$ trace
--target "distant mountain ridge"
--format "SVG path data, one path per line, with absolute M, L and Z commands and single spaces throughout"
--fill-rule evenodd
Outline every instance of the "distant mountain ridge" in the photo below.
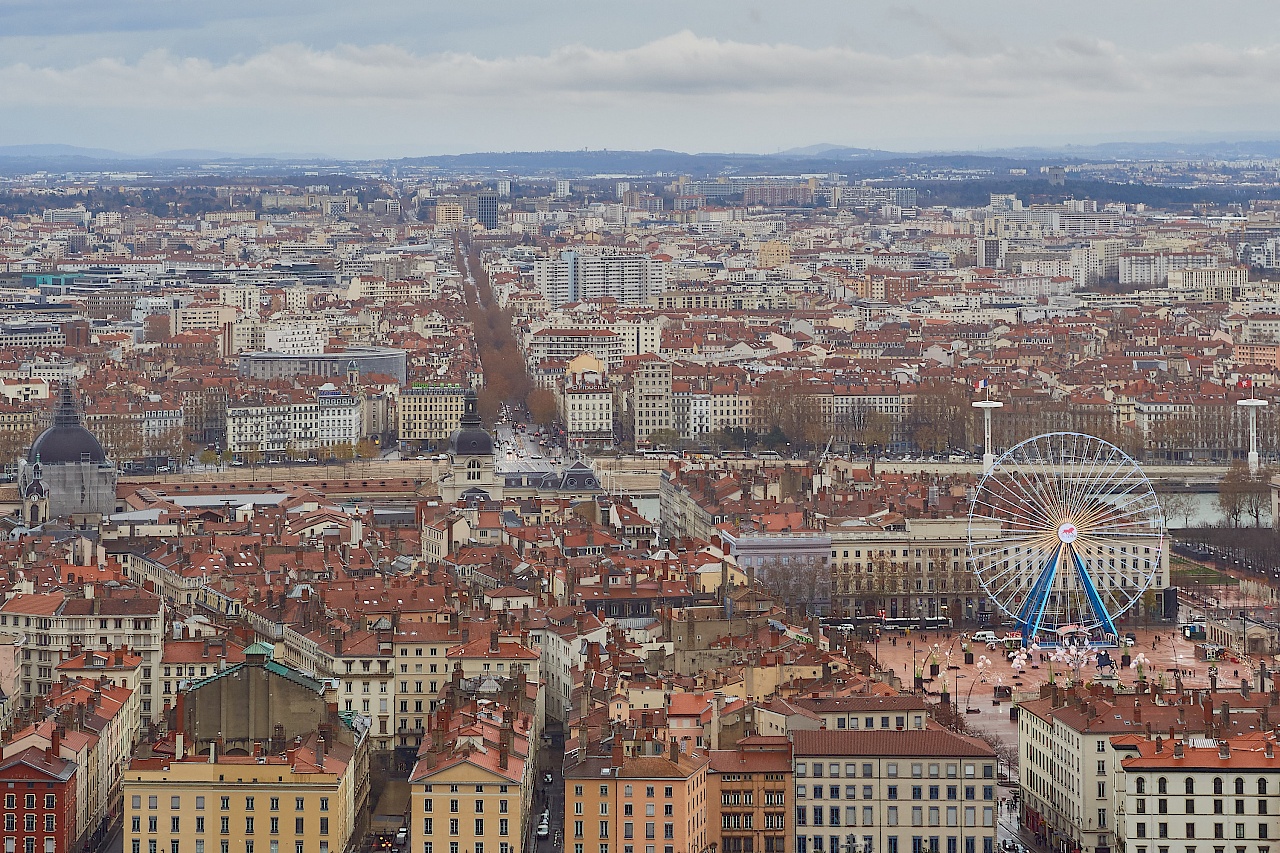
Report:
M 475 152 L 414 157 L 353 159 L 332 157 L 321 154 L 285 152 L 251 155 L 208 149 L 173 149 L 146 155 L 58 143 L 0 146 L 0 172 L 17 173 L 46 169 L 73 171 L 141 170 L 162 172 L 176 165 L 223 163 L 258 169 L 301 168 L 320 163 L 330 170 L 371 162 L 435 167 L 463 172 L 490 173 L 508 171 L 518 176 L 580 178 L 596 175 L 693 175 L 703 177 L 727 175 L 839 172 L 857 178 L 893 177 L 904 163 L 937 168 L 988 170 L 998 174 L 1011 168 L 1087 161 L 1213 159 L 1280 159 L 1280 140 L 1188 142 L 1113 142 L 1087 145 L 1031 146 L 978 150 L 942 150 L 903 152 L 820 143 L 767 154 L 720 152 L 689 153 L 665 149 Z

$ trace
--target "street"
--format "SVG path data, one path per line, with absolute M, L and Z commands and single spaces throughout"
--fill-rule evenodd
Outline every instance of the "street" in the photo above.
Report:
M 538 781 L 533 798 L 533 812 L 528 823 L 530 836 L 526 849 L 543 853 L 563 850 L 564 781 L 562 775 L 563 755 L 563 735 L 559 728 L 548 728 L 546 734 L 550 736 L 550 742 L 541 744 L 538 754 Z M 537 838 L 536 827 L 544 810 L 549 812 L 549 834 L 544 838 Z M 550 784 L 543 782 L 543 774 L 550 772 L 553 780 Z

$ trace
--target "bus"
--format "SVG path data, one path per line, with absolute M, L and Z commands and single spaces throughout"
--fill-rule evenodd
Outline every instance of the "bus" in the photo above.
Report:
M 884 630 L 944 630 L 952 628 L 952 620 L 948 617 L 926 617 L 916 616 L 910 617 L 884 618 L 883 623 Z
M 676 459 L 683 458 L 684 454 L 681 451 L 669 449 L 642 449 L 635 452 L 642 458 L 653 459 Z

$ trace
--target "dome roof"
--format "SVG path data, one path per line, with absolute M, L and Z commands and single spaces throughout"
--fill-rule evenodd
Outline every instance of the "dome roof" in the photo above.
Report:
M 493 443 L 490 434 L 482 427 L 477 406 L 477 396 L 474 390 L 468 389 L 464 395 L 464 413 L 460 421 L 460 429 L 453 433 L 450 444 L 450 455 L 455 456 L 491 456 L 493 452 Z
M 82 425 L 79 412 L 69 384 L 64 383 L 52 426 L 41 433 L 32 444 L 26 460 L 30 463 L 40 462 L 44 464 L 76 463 L 84 461 L 106 462 L 106 455 L 97 438 Z

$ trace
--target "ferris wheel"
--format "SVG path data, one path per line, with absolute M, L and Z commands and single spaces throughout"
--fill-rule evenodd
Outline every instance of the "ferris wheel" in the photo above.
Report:
M 1071 634 L 1072 640 L 1118 640 L 1114 620 L 1136 604 L 1161 570 L 1164 532 L 1163 512 L 1150 482 L 1136 462 L 1113 444 L 1089 435 L 1059 431 L 1027 439 L 1006 451 L 980 481 L 971 505 L 968 529 L 968 557 L 979 583 L 998 608 L 1016 621 L 1026 645 L 1042 634 L 1055 641 Z

